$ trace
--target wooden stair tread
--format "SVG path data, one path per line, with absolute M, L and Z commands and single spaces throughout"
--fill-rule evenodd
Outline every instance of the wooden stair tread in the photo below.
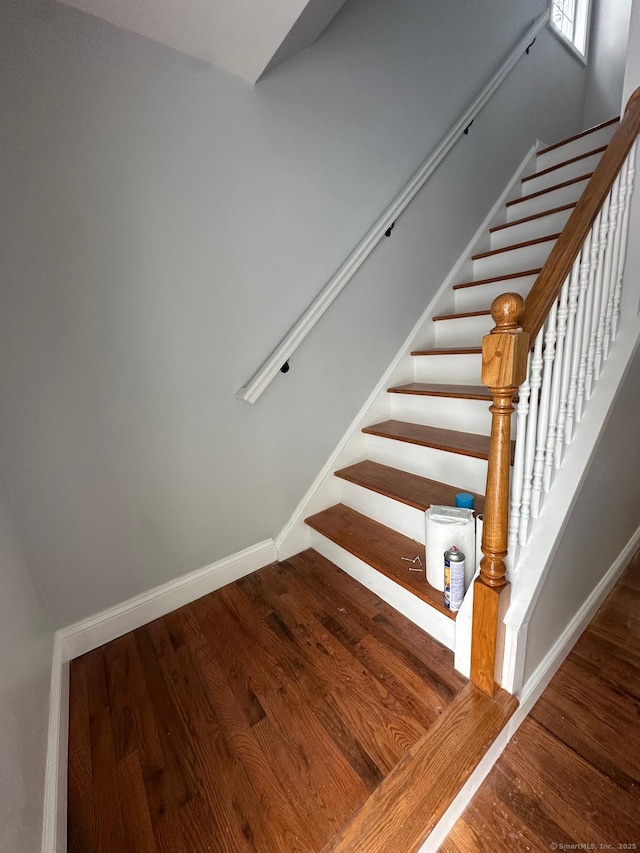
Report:
M 493 233 L 539 219 L 549 215 L 562 212 L 569 209 L 575 208 L 577 202 L 574 202 L 549 209 L 542 212 L 534 214 L 493 227 L 489 229 L 490 233 Z
M 492 401 L 492 395 L 486 386 L 482 385 L 467 385 L 432 383 L 412 382 L 399 386 L 391 387 L 387 389 L 389 393 L 429 396 L 488 401 Z
M 364 428 L 363 433 L 401 441 L 482 459 L 488 460 L 490 444 L 490 436 L 462 432 L 390 419 L 383 422 Z M 511 441 L 511 462 L 513 463 L 514 448 L 515 442 Z
M 459 348 L 433 348 L 426 350 L 415 350 L 411 352 L 411 356 L 426 356 L 449 355 L 473 355 L 482 353 L 482 347 L 461 347 Z
M 518 706 L 517 699 L 499 688 L 491 699 L 469 682 L 458 694 L 428 731 L 406 754 L 344 827 L 324 849 L 323 853 L 388 853 L 392 851 L 415 853 L 433 829 Z
M 335 472 L 336 476 L 387 497 L 396 500 L 421 511 L 426 511 L 432 505 L 455 506 L 455 495 L 459 492 L 468 490 L 463 487 L 456 487 L 369 460 L 365 460 Z M 473 492 L 476 513 L 484 512 L 484 496 Z
M 508 246 L 479 253 L 472 256 L 472 260 L 477 260 L 505 253 L 511 251 L 536 245 L 553 240 L 557 240 L 560 235 L 561 234 L 557 233 L 556 234 L 540 237 Z
M 574 157 L 548 168 L 532 174 L 521 179 L 523 184 L 538 177 L 549 174 L 568 165 L 570 165 L 579 161 L 604 152 L 607 146 L 606 145 L 591 150 L 587 152 Z
M 456 614 L 447 609 L 444 605 L 442 592 L 436 590 L 426 581 L 424 572 L 425 558 L 424 546 L 390 528 L 383 525 L 342 504 L 337 504 L 304 520 L 306 524 L 375 569 L 424 602 L 455 621 Z M 419 573 L 410 571 L 408 562 L 401 557 L 413 558 L 420 553 L 423 571 Z
M 469 318 L 473 317 L 491 315 L 491 309 L 484 309 L 482 310 L 478 310 L 460 313 L 453 313 L 451 314 L 434 316 L 432 319 L 434 322 L 438 321 Z
M 590 179 L 593 173 L 587 173 L 577 177 L 530 194 L 506 203 L 506 207 L 514 206 L 518 204 L 571 185 L 580 182 Z
M 549 146 L 536 152 L 536 156 L 541 156 L 546 153 L 590 134 L 620 121 L 620 117 L 616 117 L 587 129 L 581 132 Z
M 541 268 L 537 268 L 513 273 L 503 274 L 488 278 L 471 281 L 453 285 L 452 290 L 491 284 L 499 281 L 508 280 L 534 275 L 538 276 L 541 271 Z

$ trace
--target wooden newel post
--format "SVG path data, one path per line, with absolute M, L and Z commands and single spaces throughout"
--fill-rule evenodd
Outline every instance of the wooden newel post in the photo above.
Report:
M 506 293 L 496 298 L 492 306 L 492 316 L 496 324 L 491 333 L 483 338 L 482 367 L 482 380 L 493 395 L 491 439 L 486 488 L 480 574 L 474 584 L 471 662 L 471 679 L 475 685 L 489 695 L 493 695 L 495 687 L 496 648 L 501 598 L 508 586 L 505 579 L 506 570 L 504 560 L 507 554 L 509 499 L 509 482 L 511 459 L 510 419 L 514 410 L 513 397 L 526 376 L 529 335 L 521 330 L 520 323 L 524 310 L 524 301 L 518 294 Z

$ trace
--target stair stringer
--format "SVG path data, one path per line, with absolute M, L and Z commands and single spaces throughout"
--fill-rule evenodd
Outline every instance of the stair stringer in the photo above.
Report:
M 334 475 L 335 471 L 367 458 L 366 439 L 362 432 L 363 427 L 391 417 L 391 401 L 387 388 L 412 381 L 414 368 L 411 350 L 433 346 L 435 341 L 433 317 L 453 311 L 453 283 L 473 277 L 471 255 L 490 249 L 490 228 L 504 220 L 504 207 L 507 201 L 519 197 L 521 178 L 530 171 L 535 162 L 535 153 L 544 145 L 539 141 L 529 150 L 514 174 L 463 251 L 446 278 L 411 331 L 387 370 L 383 375 L 275 540 L 279 560 L 283 560 L 312 545 L 311 531 L 304 519 L 340 501 L 340 483 Z M 456 667 L 468 675 L 468 660 L 470 656 L 470 629 L 459 631 L 460 641 L 448 635 L 446 644 L 455 649 Z M 406 613 L 406 603 L 399 599 L 407 594 L 398 586 L 398 601 L 393 603 L 393 589 L 385 598 L 389 604 Z M 465 622 L 467 613 L 470 626 L 471 604 L 470 590 L 456 619 Z M 480 379 L 481 360 L 478 355 L 478 383 Z M 350 573 L 348 562 L 340 567 Z
M 553 561 L 594 458 L 612 410 L 640 342 L 640 319 L 637 315 L 623 320 L 617 337 L 612 346 L 582 420 L 576 426 L 575 435 L 555 476 L 551 490 L 546 496 L 539 517 L 534 521 L 527 546 L 521 546 L 516 564 L 506 573 L 511 585 L 510 603 L 504 618 L 504 653 L 501 676 L 498 680 L 503 688 L 517 696 L 523 689 L 524 671 L 528 625 L 546 579 L 553 565 Z M 463 627 L 458 623 L 457 632 Z

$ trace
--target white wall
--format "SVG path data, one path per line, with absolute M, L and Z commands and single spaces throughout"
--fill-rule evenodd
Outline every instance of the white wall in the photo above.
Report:
M 621 110 L 627 44 L 632 0 L 592 0 L 592 17 L 584 107 L 583 126 L 587 128 L 619 115 Z
M 53 640 L 51 624 L 45 613 L 40 597 L 31 579 L 20 540 L 15 531 L 12 508 L 3 482 L 0 478 L 0 850 L 10 853 L 29 853 L 40 849 L 49 689 Z
M 568 524 L 548 572 L 529 624 L 527 639 L 524 681 L 531 675 L 601 579 L 627 544 L 640 525 L 640 443 L 637 436 L 640 413 L 640 349 L 632 362 Z
M 66 624 L 278 533 L 536 135 L 550 142 L 580 128 L 585 69 L 545 31 L 426 189 L 430 201 L 420 222 L 406 214 L 293 357 L 289 374 L 279 377 L 253 408 L 233 396 L 253 373 L 546 5 L 545 0 L 396 0 L 350 0 L 315 45 L 272 71 L 257 87 L 50 0 L 6 0 L 0 30 L 0 107 L 3 156 L 0 160 L 0 276 L 4 289 L 0 356 L 0 453 L 34 572 L 56 624 Z

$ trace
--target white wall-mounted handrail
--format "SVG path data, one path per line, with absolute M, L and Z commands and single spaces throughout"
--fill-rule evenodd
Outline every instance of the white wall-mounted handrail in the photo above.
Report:
M 236 397 L 250 403 L 254 403 L 352 277 L 396 220 L 410 203 L 497 89 L 549 20 L 550 11 L 548 7 L 533 23 L 497 71 L 404 188 L 375 223 L 272 353 L 246 385 L 237 391 Z

